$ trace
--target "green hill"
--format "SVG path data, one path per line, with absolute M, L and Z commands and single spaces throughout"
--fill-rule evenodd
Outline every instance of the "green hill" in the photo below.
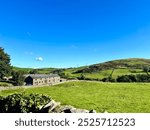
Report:
M 37 68 L 36 71 L 37 69 L 38 73 L 42 74 L 46 74 L 50 73 L 57 68 Z M 33 68 L 26 68 L 14 67 L 13 65 L 13 70 L 19 71 L 23 71 L 27 74 L 31 71 L 35 69 Z
M 146 73 L 143 71 L 143 67 L 150 67 L 150 59 L 134 58 L 130 58 L 128 59 L 123 59 L 110 61 L 102 63 L 90 65 L 91 66 L 85 66 L 74 68 L 59 69 L 55 68 L 41 68 L 37 69 L 39 73 L 46 73 L 46 74 L 55 72 L 55 73 L 59 72 L 63 73 L 69 78 L 76 78 L 81 76 L 82 73 L 86 78 L 93 79 L 99 79 L 108 78 L 111 74 L 112 76 L 112 78 L 116 78 L 118 76 L 122 75 L 137 74 L 141 74 Z M 26 73 L 30 73 L 28 72 L 34 69 L 30 68 L 22 68 L 14 67 L 15 70 L 22 70 L 26 72 Z
M 146 67 L 150 67 L 150 59 L 132 58 L 128 59 L 115 60 L 106 62 L 92 65 L 84 67 L 69 69 L 65 70 L 65 73 L 71 77 L 78 77 L 82 74 L 84 74 L 85 77 L 91 79 L 97 79 L 108 78 L 112 73 L 112 77 L 115 78 L 118 76 L 122 75 L 137 74 L 142 74 L 146 72 L 143 72 L 143 68 Z
M 23 72 L 27 73 L 32 70 L 34 69 L 30 68 L 22 68 L 13 66 L 13 70 L 18 71 L 25 71 Z

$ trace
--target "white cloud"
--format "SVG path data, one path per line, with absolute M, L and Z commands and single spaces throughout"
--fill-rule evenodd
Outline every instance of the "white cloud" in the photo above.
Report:
M 39 61 L 43 61 L 43 58 L 41 57 L 37 57 L 36 60 Z

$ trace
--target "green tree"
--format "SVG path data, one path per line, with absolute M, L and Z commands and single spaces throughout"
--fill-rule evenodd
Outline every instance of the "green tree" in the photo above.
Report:
M 150 74 L 148 72 L 150 71 L 150 67 L 146 66 L 145 67 L 144 65 L 143 70 L 148 76 Z
M 30 71 L 29 74 L 38 74 L 39 73 L 37 69 L 34 69 Z
M 3 79 L 4 76 L 9 76 L 11 74 L 12 68 L 10 64 L 10 56 L 6 53 L 5 52 L 3 48 L 1 46 L 0 49 L 0 79 Z
M 14 81 L 14 85 L 18 86 L 22 86 L 24 83 L 25 78 L 24 75 L 23 71 L 13 71 L 12 74 L 12 80 Z
M 85 76 L 82 72 L 79 78 L 78 76 L 79 81 L 80 80 L 85 80 L 86 77 Z

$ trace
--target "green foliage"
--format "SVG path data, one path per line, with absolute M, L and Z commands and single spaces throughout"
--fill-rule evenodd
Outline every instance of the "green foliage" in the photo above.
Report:
M 150 67 L 149 66 L 145 66 L 144 65 L 143 70 L 148 76 L 150 74 L 148 72 L 150 71 Z
M 118 76 L 116 80 L 118 82 L 136 82 L 137 80 L 136 81 L 136 76 L 134 75 L 121 75 L 123 76 Z
M 103 78 L 102 81 L 105 82 L 116 82 L 116 79 L 111 78 L 113 77 L 109 77 L 107 78 Z
M 29 74 L 39 74 L 38 70 L 36 69 L 34 69 L 30 71 Z
M 56 69 L 51 72 L 54 74 L 59 74 L 63 73 L 65 69 Z
M 66 74 L 64 72 L 57 74 L 62 78 L 68 79 L 69 75 L 68 77 L 68 74 Z
M 15 94 L 9 95 L 6 97 L 4 97 L 0 96 L 0 112 L 7 113 L 27 113 L 31 112 L 33 113 L 40 112 L 41 106 L 43 106 L 50 102 L 51 100 L 48 96 L 36 94 L 32 94 L 26 95 L 23 93 L 18 93 L 20 94 Z
M 78 70 L 75 72 L 73 72 L 73 74 L 80 73 L 91 73 L 96 72 L 102 70 L 101 66 L 93 65 L 90 66 L 83 69 Z
M 81 76 L 77 78 L 80 80 L 85 80 L 85 75 L 83 73 L 80 75 Z
M 0 82 L 0 86 L 4 87 L 8 87 L 13 85 L 10 83 L 4 82 Z
M 139 75 L 136 75 L 137 82 L 150 82 L 150 75 L 141 74 L 137 74 Z
M 10 62 L 10 56 L 6 53 L 5 53 L 3 48 L 0 47 L 0 80 L 2 80 L 4 76 L 9 76 L 10 73 L 12 68 L 11 69 Z
M 54 74 L 58 74 L 61 78 L 66 78 L 67 79 L 68 78 L 68 74 L 66 74 L 64 73 L 65 69 L 55 69 L 51 72 Z
M 23 85 L 24 83 L 25 77 L 23 76 L 24 72 L 20 71 L 13 71 L 12 74 L 12 80 L 14 81 L 14 85 L 19 86 Z
M 150 82 L 150 76 L 145 74 L 138 74 L 136 75 L 127 75 L 117 76 L 119 77 L 115 80 L 118 82 Z

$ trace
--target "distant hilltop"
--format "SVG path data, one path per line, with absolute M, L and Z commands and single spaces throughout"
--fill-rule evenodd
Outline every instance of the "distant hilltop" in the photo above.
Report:
M 100 79 L 107 78 L 111 75 L 114 79 L 115 78 L 122 75 L 127 75 L 134 74 L 132 75 L 139 74 L 145 74 L 145 72 L 143 70 L 144 67 L 146 67 L 150 68 L 150 59 L 138 58 L 130 58 L 126 59 L 114 60 L 102 63 L 90 65 L 88 66 L 84 66 L 73 68 L 69 68 L 63 69 L 65 68 L 60 69 L 56 68 L 41 68 L 37 69 L 27 68 L 22 68 L 14 67 L 14 70 L 22 70 L 26 72 L 27 74 L 32 72 L 42 74 L 48 74 L 50 73 L 59 74 L 64 77 L 71 79 L 77 78 L 81 76 L 82 74 L 87 79 Z
M 140 65 L 145 66 L 150 66 L 150 59 L 140 58 L 129 58 L 127 59 L 121 59 L 109 61 L 104 62 L 100 63 L 87 66 L 75 67 L 66 68 L 66 69 L 75 68 L 83 68 L 83 69 L 87 67 L 96 66 L 100 66 L 108 68 L 114 68 L 112 67 L 116 68 L 116 64 L 118 68 L 119 66 L 126 67 L 136 67 L 140 68 L 142 66 Z M 16 66 L 12 67 L 16 70 L 22 70 L 29 71 L 34 69 L 36 68 L 27 68 L 15 67 Z M 46 71 L 57 69 L 58 68 L 37 68 L 35 69 Z
M 130 59 L 126 59 L 114 60 L 102 63 L 91 65 L 83 68 L 75 72 L 76 73 L 94 72 L 102 70 L 113 69 L 125 68 L 136 69 L 141 69 L 145 66 L 149 66 L 150 68 L 150 59 L 138 58 L 128 58 Z

